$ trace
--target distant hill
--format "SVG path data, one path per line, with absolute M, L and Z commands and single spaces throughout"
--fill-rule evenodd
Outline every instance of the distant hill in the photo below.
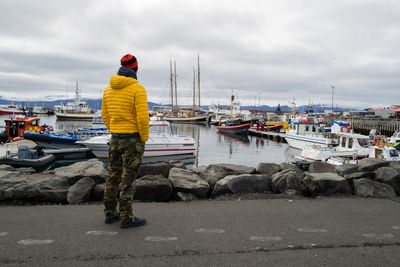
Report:
M 27 107 L 40 106 L 54 108 L 54 105 L 59 105 L 66 102 L 64 98 L 64 100 L 44 101 L 13 101 L 5 99 L 0 99 L 0 105 L 7 105 L 11 103 L 11 102 L 15 105 L 19 105 Z M 241 109 L 244 110 L 249 110 L 272 111 L 276 111 L 277 106 L 262 105 L 261 107 L 255 106 L 242 106 Z M 97 110 L 101 108 L 101 99 L 81 99 L 88 102 L 90 108 Z M 332 109 L 329 106 L 320 104 L 312 105 L 313 112 L 318 112 L 324 110 L 328 110 Z M 304 112 L 310 108 L 304 104 L 303 106 L 296 107 L 298 112 Z M 286 112 L 290 111 L 290 107 L 284 105 L 280 106 L 281 112 Z M 149 109 L 153 109 L 154 106 L 161 106 L 160 104 L 152 102 L 148 102 Z M 335 107 L 335 110 L 342 111 L 350 109 L 348 108 Z M 226 105 L 219 106 L 225 109 L 230 109 L 230 106 Z M 201 109 L 208 109 L 208 105 L 203 105 Z M 73 102 L 75 99 L 68 99 L 68 102 Z M 359 110 L 357 109 L 351 109 L 352 110 Z

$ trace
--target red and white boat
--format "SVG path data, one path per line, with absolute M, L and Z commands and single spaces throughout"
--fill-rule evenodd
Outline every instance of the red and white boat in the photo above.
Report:
M 281 124 L 277 125 L 265 125 L 264 128 L 260 127 L 258 127 L 258 130 L 256 126 L 252 126 L 251 129 L 254 130 L 259 131 L 280 132 L 280 131 L 283 127 L 283 125 Z
M 150 121 L 149 139 L 145 145 L 144 157 L 151 157 L 170 156 L 177 155 L 194 154 L 196 151 L 196 145 L 195 140 L 191 137 L 174 135 L 170 123 L 166 121 Z M 94 155 L 99 158 L 109 158 L 109 146 L 108 144 L 111 138 L 111 135 L 104 135 L 102 136 L 98 136 L 82 141 L 77 142 L 91 149 Z
M 247 134 L 248 129 L 250 128 L 250 124 L 232 125 L 231 125 L 227 124 L 229 125 L 224 125 L 218 126 L 216 127 L 219 133 L 232 134 L 238 135 L 243 134 Z
M 19 115 L 23 114 L 23 111 L 17 107 L 12 105 L 4 106 L 6 105 L 1 105 L 0 108 L 0 115 L 11 115 L 16 114 L 14 115 Z

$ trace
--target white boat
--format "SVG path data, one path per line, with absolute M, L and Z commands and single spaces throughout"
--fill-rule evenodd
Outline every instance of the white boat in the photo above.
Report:
M 368 157 L 369 153 L 370 153 L 369 148 L 370 143 L 368 136 L 352 133 L 343 133 L 337 133 L 339 140 L 339 144 L 335 146 L 326 147 L 322 147 L 317 145 L 313 145 L 307 146 L 302 150 L 300 157 L 301 159 L 309 161 L 326 161 L 331 157 L 338 158 L 349 160 L 356 160 Z
M 194 154 L 196 151 L 195 140 L 191 137 L 174 135 L 170 123 L 166 121 L 150 121 L 149 139 L 145 145 L 144 157 L 153 157 L 177 155 Z M 112 136 L 110 135 L 98 136 L 82 141 L 77 142 L 91 148 L 94 155 L 99 158 L 109 158 L 109 146 L 108 144 Z
M 95 115 L 89 107 L 88 103 L 86 101 L 82 101 L 81 98 L 80 91 L 78 87 L 78 81 L 76 84 L 75 97 L 75 101 L 73 102 L 68 102 L 64 105 L 59 106 L 55 106 L 55 114 L 57 118 L 57 119 L 64 120 L 92 120 L 96 116 Z
M 285 138 L 289 146 L 294 148 L 303 150 L 310 145 L 318 145 L 321 147 L 327 147 L 332 146 L 338 144 L 338 140 L 335 135 L 331 133 L 331 128 L 319 123 L 309 122 L 289 122 L 289 129 L 286 134 Z

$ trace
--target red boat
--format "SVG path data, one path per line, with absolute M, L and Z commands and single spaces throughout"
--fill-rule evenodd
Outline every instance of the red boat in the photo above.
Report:
M 256 126 L 251 127 L 252 130 L 265 131 L 279 132 L 283 127 L 283 125 L 273 125 L 271 126 L 264 126 L 264 129 L 262 129 L 262 127 L 257 128 Z
M 17 107 L 11 105 L 9 106 L 0 106 L 0 115 L 10 115 L 14 114 L 18 115 L 23 114 L 23 112 L 22 110 L 17 108 Z
M 218 131 L 219 132 L 229 134 L 233 134 L 237 135 L 242 134 L 247 134 L 248 129 L 250 128 L 250 124 L 244 124 L 240 125 L 224 125 L 218 126 L 216 127 Z

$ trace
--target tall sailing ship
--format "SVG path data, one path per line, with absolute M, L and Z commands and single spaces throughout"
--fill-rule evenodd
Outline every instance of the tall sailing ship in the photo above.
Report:
M 172 73 L 172 63 L 170 60 L 170 71 L 171 93 L 171 110 L 165 115 L 163 119 L 169 122 L 174 123 L 206 123 L 209 117 L 209 116 L 201 112 L 200 105 L 200 72 L 199 55 L 198 57 L 197 77 L 198 93 L 198 107 L 195 100 L 196 91 L 196 72 L 197 71 L 193 70 L 193 105 L 191 109 L 190 108 L 182 109 L 178 109 L 177 98 L 176 65 L 174 61 L 174 73 Z M 174 103 L 174 87 L 175 89 L 175 106 Z
M 55 114 L 58 120 L 93 120 L 94 116 L 95 116 L 94 112 L 90 109 L 88 104 L 86 101 L 82 101 L 81 98 L 81 92 L 78 86 L 78 82 L 76 82 L 75 98 L 75 102 L 67 102 L 63 105 L 59 105 L 54 107 L 55 109 Z

